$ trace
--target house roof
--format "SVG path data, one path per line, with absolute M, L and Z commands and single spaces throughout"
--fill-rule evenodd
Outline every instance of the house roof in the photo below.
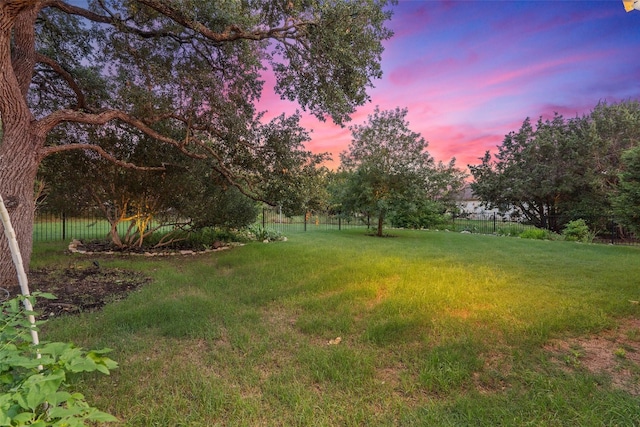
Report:
M 466 184 L 463 188 L 456 196 L 456 200 L 461 201 L 478 201 L 480 200 L 473 192 L 470 186 L 471 185 Z

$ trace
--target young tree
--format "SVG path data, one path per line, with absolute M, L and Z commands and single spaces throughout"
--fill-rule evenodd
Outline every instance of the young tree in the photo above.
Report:
M 410 130 L 406 119 L 407 109 L 400 109 L 381 111 L 376 107 L 374 113 L 368 117 L 368 121 L 363 125 L 351 126 L 352 141 L 347 151 L 340 154 L 341 162 L 340 171 L 347 173 L 342 196 L 342 205 L 346 210 L 361 211 L 377 218 L 377 236 L 382 236 L 385 217 L 391 210 L 402 205 L 408 200 L 417 200 L 425 197 L 425 191 L 434 162 L 430 155 L 426 152 L 427 143 L 421 135 Z
M 302 108 L 321 118 L 330 117 L 339 124 L 345 122 L 355 107 L 369 100 L 366 91 L 381 74 L 382 41 L 392 36 L 384 23 L 390 16 L 386 0 L 236 2 L 145 0 L 89 0 L 87 9 L 58 0 L 1 0 L 0 5 L 0 119 L 3 131 L 0 146 L 0 191 L 8 207 L 26 263 L 30 262 L 34 208 L 33 189 L 38 166 L 43 158 L 58 152 L 83 148 L 127 168 L 163 169 L 161 164 L 137 165 L 119 158 L 89 138 L 88 127 L 117 129 L 122 133 L 145 134 L 192 157 L 212 159 L 212 167 L 232 185 L 258 198 L 261 183 L 268 180 L 264 141 L 257 138 L 261 124 L 253 105 L 261 96 L 263 64 L 270 64 L 276 79 L 276 91 L 284 98 L 298 101 Z M 6 241 L 0 242 L 0 286 L 15 282 Z M 65 132 L 75 136 L 72 141 L 62 142 L 47 136 L 65 124 Z
M 463 190 L 468 174 L 458 168 L 455 163 L 456 159 L 454 158 L 448 163 L 439 161 L 431 172 L 426 187 L 426 193 L 429 200 L 439 205 L 441 210 L 455 213 L 459 210 L 457 198 L 460 192 Z
M 429 172 L 421 198 L 415 197 L 398 204 L 389 215 L 389 221 L 394 227 L 407 228 L 429 228 L 443 222 L 445 213 L 458 213 L 459 207 L 456 198 L 463 188 L 467 174 L 455 167 L 455 158 L 448 163 L 440 161 Z
M 304 150 L 304 143 L 310 140 L 308 132 L 299 126 L 299 114 L 289 117 L 281 116 L 275 119 L 268 125 L 262 127 L 260 137 L 265 148 L 262 153 L 262 160 L 269 166 L 262 172 L 265 179 L 261 184 L 261 190 L 271 205 L 279 205 L 287 215 L 304 213 L 309 208 L 313 209 L 322 193 L 320 187 L 326 168 L 318 166 L 330 157 L 326 153 L 314 155 Z

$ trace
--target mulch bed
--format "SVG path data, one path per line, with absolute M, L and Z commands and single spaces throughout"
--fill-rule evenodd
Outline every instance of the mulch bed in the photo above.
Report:
M 39 298 L 35 305 L 35 311 L 44 317 L 57 316 L 65 314 L 71 314 L 101 309 L 105 304 L 122 299 L 129 293 L 150 282 L 150 278 L 140 273 L 116 268 L 107 268 L 101 267 L 98 261 L 94 261 L 90 267 L 71 267 L 60 269 L 47 268 L 29 271 L 29 286 L 31 292 L 49 292 L 57 297 L 53 300 Z

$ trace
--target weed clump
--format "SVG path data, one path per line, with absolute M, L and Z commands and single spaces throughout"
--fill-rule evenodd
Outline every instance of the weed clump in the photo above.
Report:
M 524 231 L 520 233 L 519 237 L 524 239 L 547 240 L 557 240 L 558 236 L 554 233 L 548 230 L 537 228 L 532 228 Z

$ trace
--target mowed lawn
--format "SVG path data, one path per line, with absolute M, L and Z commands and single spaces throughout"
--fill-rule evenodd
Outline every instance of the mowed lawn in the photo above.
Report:
M 100 265 L 143 271 L 155 280 L 123 301 L 110 304 L 102 311 L 48 321 L 43 332 L 45 340 L 70 340 L 84 347 L 110 347 L 120 366 L 111 376 L 85 375 L 73 383 L 96 406 L 117 416 L 125 426 L 483 426 L 508 425 L 563 426 L 640 425 L 640 248 L 529 240 L 514 238 L 427 231 L 392 231 L 395 237 L 374 238 L 360 230 L 293 233 L 286 242 L 256 243 L 204 255 L 157 258 L 121 257 L 100 259 Z M 34 267 L 92 263 L 88 257 L 62 255 L 64 245 L 38 244 L 34 256 Z

